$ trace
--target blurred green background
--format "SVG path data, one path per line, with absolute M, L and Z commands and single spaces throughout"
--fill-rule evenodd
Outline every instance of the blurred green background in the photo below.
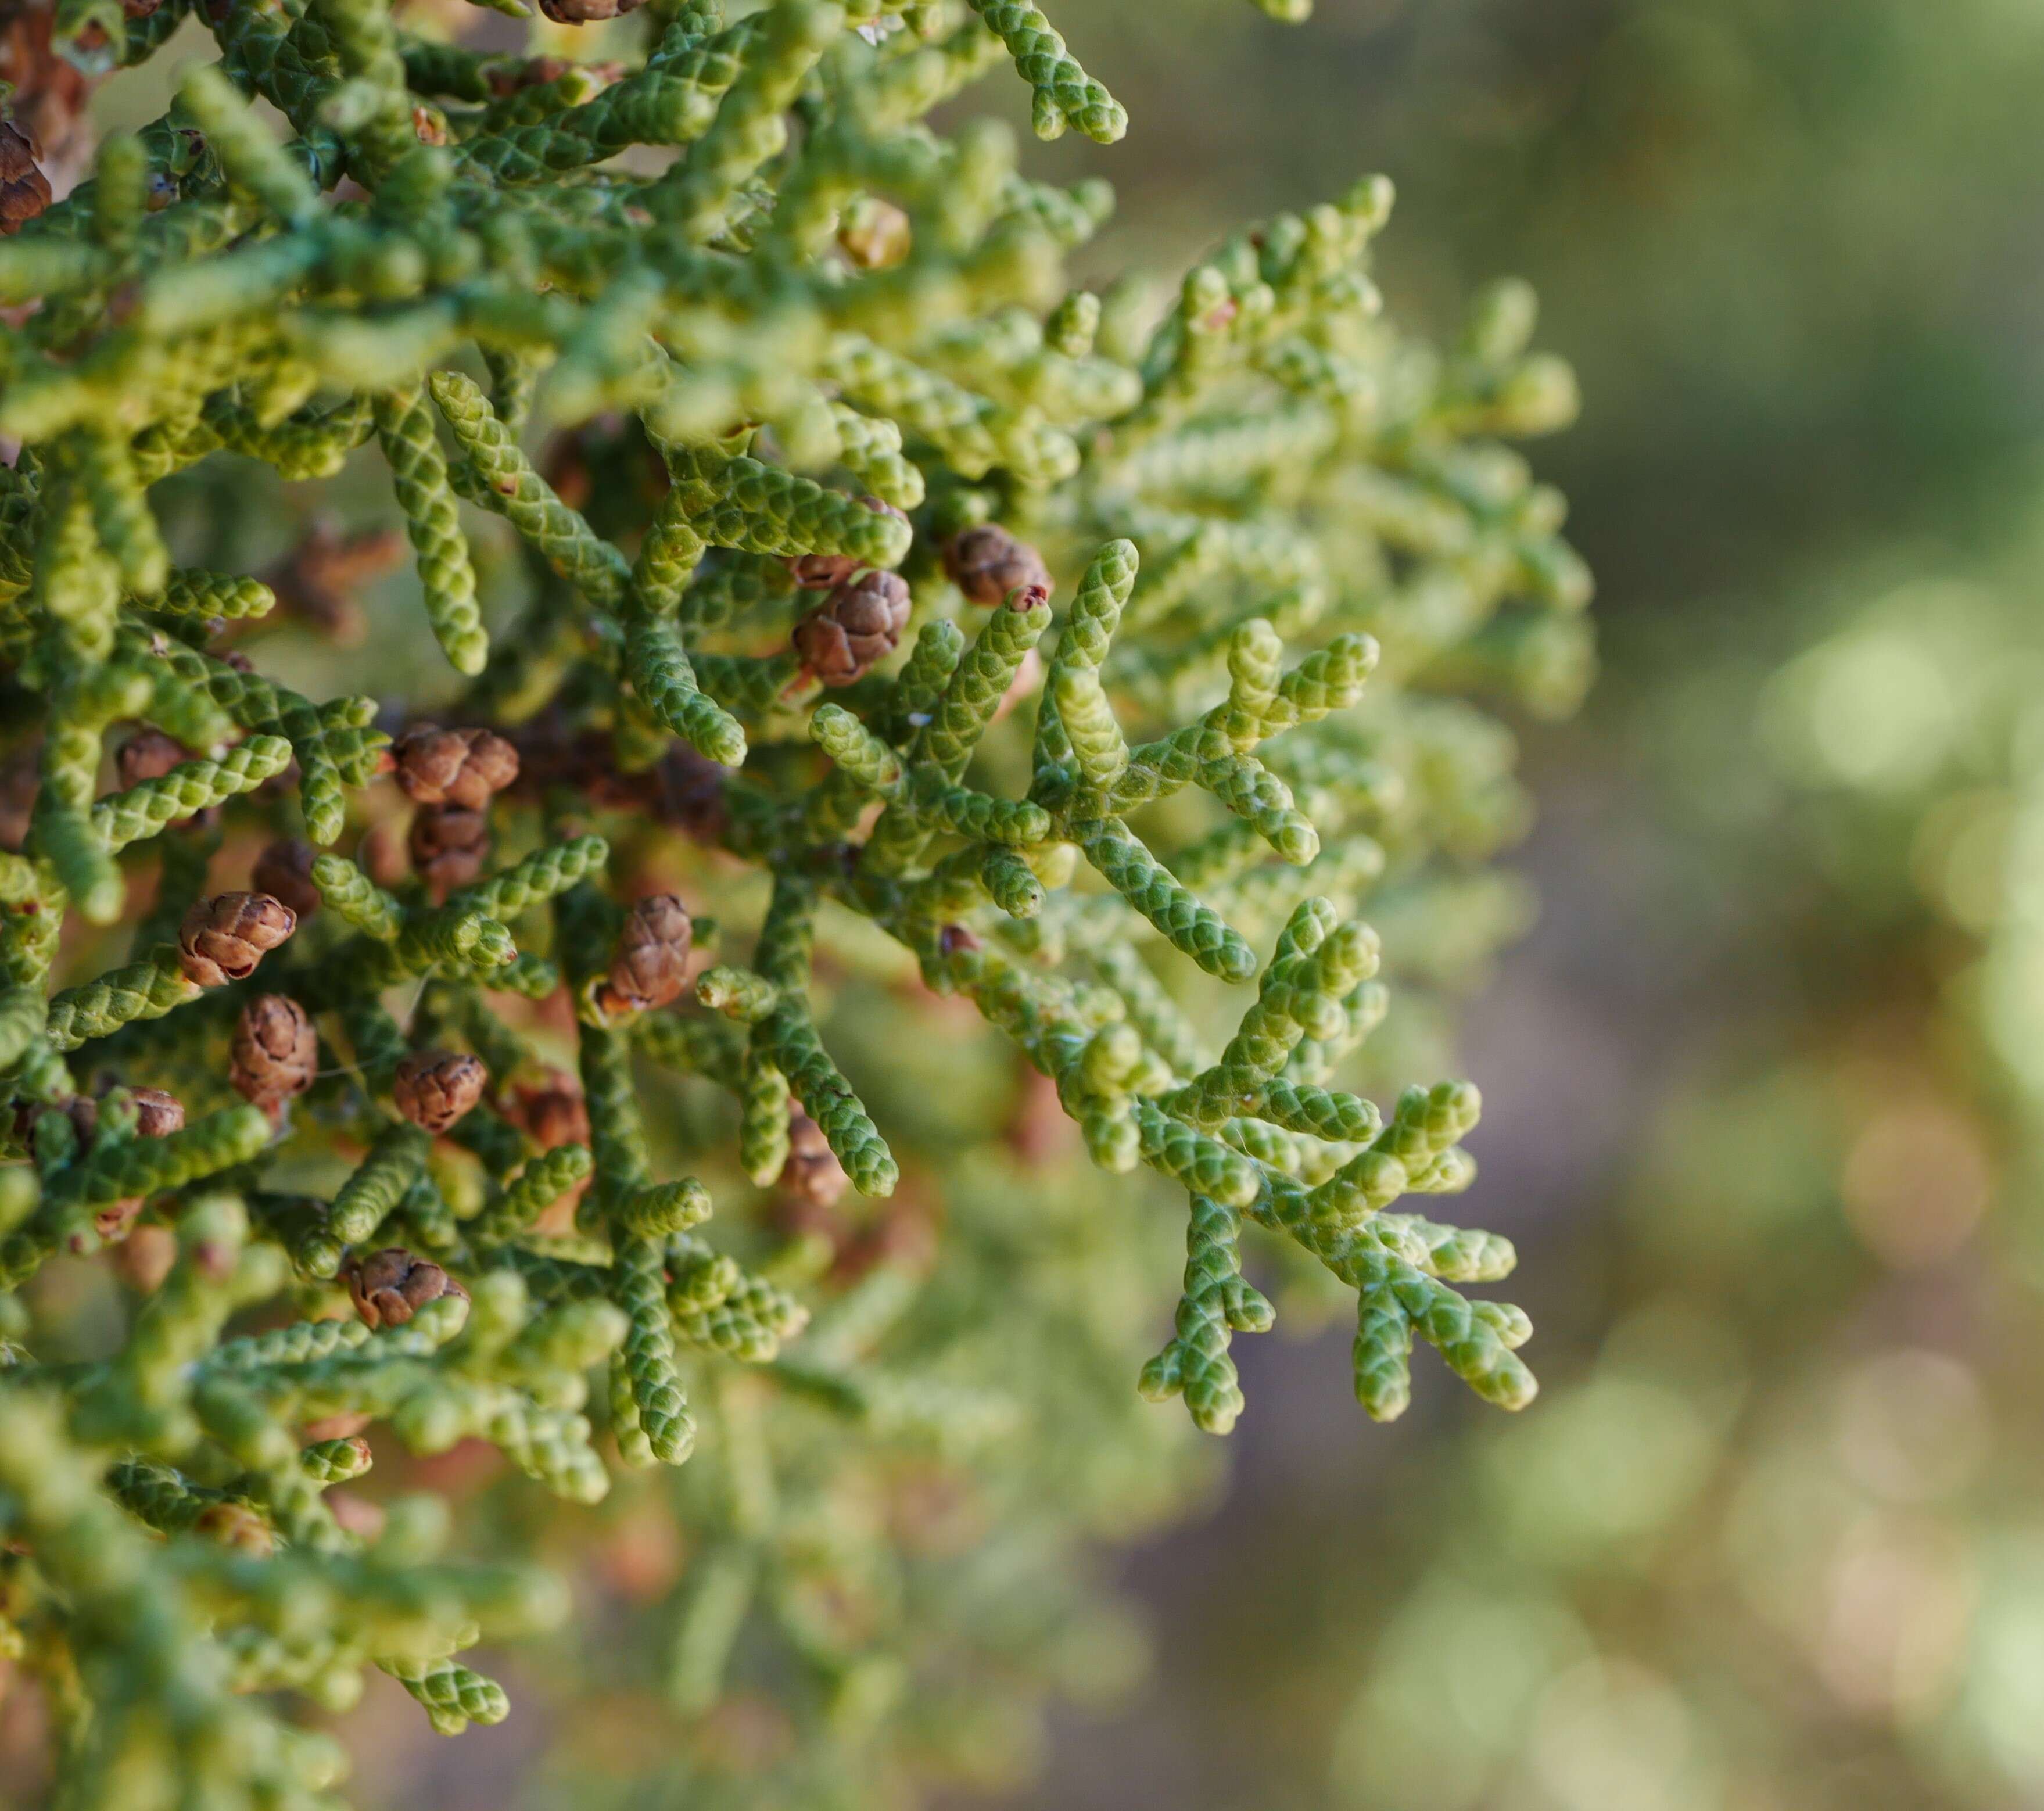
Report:
M 1583 719 L 1524 736 L 1543 821 L 1522 855 L 1543 915 L 1467 1020 L 1463 1059 L 1489 1102 L 1471 1213 L 1517 1238 L 1543 1398 L 1505 1425 L 1430 1377 L 1409 1421 L 1387 1433 L 1354 1417 L 1339 1350 L 1248 1341 L 1231 1490 L 1208 1519 L 1127 1561 L 1156 1632 L 1153 1682 L 1114 1719 L 1066 1719 L 1029 1806 L 1423 1811 L 1780 1811 L 2044 1803 L 2044 460 L 2043 7 L 2000 0 L 1325 0 L 1304 28 L 1267 25 L 1239 3 L 1096 2 L 1063 22 L 1135 121 L 1114 152 L 1058 144 L 1042 163 L 1110 175 L 1123 203 L 1099 269 L 1181 256 L 1229 221 L 1330 194 L 1364 168 L 1391 174 L 1401 197 L 1377 273 L 1395 312 L 1442 334 L 1477 283 L 1516 272 L 1543 296 L 1542 342 L 1574 361 L 1587 398 L 1581 425 L 1535 457 L 1572 498 L 1571 535 L 1598 571 L 1604 675 Z

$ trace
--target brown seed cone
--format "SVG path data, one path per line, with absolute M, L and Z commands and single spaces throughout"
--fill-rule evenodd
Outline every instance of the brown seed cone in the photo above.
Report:
M 186 1120 L 182 1103 L 166 1090 L 149 1087 L 138 1087 L 130 1090 L 136 1115 L 136 1131 L 139 1136 L 154 1138 L 164 1136 L 183 1129 Z
M 409 832 L 408 848 L 414 869 L 426 882 L 437 900 L 444 900 L 448 894 L 478 879 L 490 845 L 487 821 L 482 811 L 449 806 L 428 806 L 415 814 Z
M 1048 569 L 1038 551 L 997 524 L 985 524 L 966 530 L 952 538 L 943 548 L 944 569 L 970 602 L 986 607 L 997 606 L 1018 587 L 1039 586 L 1047 599 L 1053 587 Z
M 644 0 L 540 0 L 541 12 L 556 22 L 574 25 L 607 21 L 636 10 Z
M 407 731 L 394 745 L 395 777 L 402 790 L 417 803 L 427 806 L 451 806 L 476 812 L 485 809 L 494 794 L 516 781 L 521 764 L 517 751 L 508 740 L 486 729 L 441 729 L 430 724 L 421 724 Z
M 40 161 L 52 168 L 79 165 L 88 151 L 92 133 L 86 110 L 95 82 L 87 78 L 51 43 L 56 12 L 54 4 L 0 6 L 0 79 L 15 86 L 10 110 L 15 122 L 30 140 Z
M 352 1298 L 363 1321 L 372 1329 L 405 1325 L 425 1305 L 451 1294 L 467 1300 L 467 1291 L 436 1263 L 416 1258 L 402 1248 L 388 1248 L 351 1267 L 347 1280 Z
M 230 1043 L 230 1082 L 244 1098 L 274 1113 L 285 1100 L 305 1090 L 310 1084 L 317 1070 L 317 1040 L 309 1017 L 296 1002 L 279 994 L 261 994 L 248 1000 L 239 1016 Z
M 316 518 L 286 558 L 265 576 L 282 611 L 342 644 L 351 645 L 361 640 L 365 622 L 355 595 L 362 588 L 398 565 L 406 545 L 401 531 L 387 527 L 344 534 L 330 518 Z
M 812 553 L 787 556 L 783 562 L 795 584 L 801 589 L 831 590 L 847 583 L 859 571 L 863 563 L 847 555 Z M 873 495 L 866 495 L 858 501 L 870 511 L 905 521 L 909 519 L 902 510 Z
M 797 625 L 792 640 L 806 671 L 832 688 L 851 684 L 895 649 L 909 621 L 912 599 L 907 583 L 891 571 L 870 571 L 833 591 L 824 604 Z
M 323 898 L 312 879 L 311 869 L 317 852 L 302 839 L 283 839 L 267 845 L 259 855 L 251 871 L 252 884 L 256 890 L 280 901 L 302 923 L 317 913 L 323 905 Z
M 778 1186 L 813 1207 L 827 1209 L 836 1206 L 849 1186 L 849 1178 L 829 1146 L 819 1125 L 797 1107 L 790 1111 L 789 1153 L 778 1180 Z
M 587 1144 L 590 1130 L 586 1102 L 574 1078 L 563 1071 L 551 1071 L 544 1086 L 519 1085 L 505 1108 L 505 1116 L 545 1150 L 570 1144 Z
M 261 893 L 232 892 L 196 902 L 186 915 L 179 931 L 179 959 L 185 975 L 203 987 L 219 986 L 253 974 L 263 953 L 284 942 L 296 928 L 296 915 L 278 899 Z
M 267 1556 L 276 1551 L 276 1536 L 270 1524 L 259 1512 L 242 1502 L 225 1500 L 212 1502 L 200 1512 L 192 1525 L 194 1532 L 237 1551 L 253 1555 Z
M 608 1011 L 643 1010 L 663 1005 L 679 997 L 685 986 L 693 928 L 690 916 L 674 894 L 661 893 L 640 901 L 626 916 L 602 992 L 602 1004 Z
M 37 164 L 29 139 L 10 121 L 0 121 L 0 236 L 13 236 L 25 222 L 39 215 L 52 204 L 52 193 L 48 179 Z
M 400 1112 L 414 1124 L 436 1136 L 447 1131 L 478 1102 L 489 1080 L 487 1068 L 479 1059 L 471 1055 L 443 1052 L 415 1052 L 398 1064 L 394 1086 L 394 1099 Z

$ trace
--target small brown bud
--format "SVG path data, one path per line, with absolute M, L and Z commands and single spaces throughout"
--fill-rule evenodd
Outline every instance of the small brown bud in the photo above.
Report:
M 136 1087 L 131 1091 L 136 1113 L 136 1129 L 138 1136 L 159 1138 L 182 1129 L 186 1121 L 182 1103 L 166 1090 L 149 1087 Z
M 602 1005 L 609 1012 L 642 1010 L 663 1005 L 679 997 L 685 986 L 693 923 L 687 911 L 674 895 L 663 893 L 640 900 L 626 917 L 610 967 Z
M 445 146 L 448 141 L 448 125 L 445 115 L 436 107 L 416 103 L 411 109 L 411 123 L 414 137 L 421 144 L 436 147 Z
M 874 197 L 865 197 L 855 202 L 846 213 L 836 235 L 839 245 L 853 264 L 865 270 L 886 268 L 903 262 L 911 248 L 912 236 L 909 217 L 897 206 Z
M 409 798 L 421 806 L 452 806 L 477 812 L 486 808 L 493 795 L 517 779 L 520 763 L 517 752 L 509 742 L 485 728 L 445 730 L 423 723 L 406 732 L 393 748 L 397 782 Z
M 407 842 L 413 865 L 438 900 L 444 900 L 448 892 L 473 882 L 480 875 L 490 842 L 486 819 L 481 811 L 451 806 L 428 806 L 415 814 Z
M 636 10 L 643 0 L 540 0 L 540 9 L 546 17 L 556 22 L 573 25 L 606 21 Z
M 849 1186 L 849 1178 L 830 1148 L 820 1125 L 798 1108 L 791 1108 L 789 1129 L 789 1153 L 778 1180 L 779 1186 L 813 1206 L 827 1209 L 836 1206 Z
M 276 1535 L 267 1520 L 254 1508 L 239 1501 L 225 1500 L 212 1502 L 200 1512 L 192 1525 L 193 1531 L 228 1548 L 254 1555 L 267 1556 L 275 1551 Z
M 202 986 L 219 986 L 253 974 L 263 953 L 284 942 L 296 928 L 296 915 L 278 899 L 261 893 L 232 892 L 196 902 L 186 915 L 179 932 L 180 964 L 186 975 Z
M 309 1086 L 317 1070 L 317 1040 L 309 1017 L 296 1002 L 279 994 L 260 994 L 248 1000 L 240 1013 L 230 1044 L 230 1082 L 238 1093 L 253 1103 L 272 1110 Z
M 513 1098 L 505 1109 L 505 1116 L 545 1150 L 570 1144 L 588 1144 L 590 1126 L 586 1103 L 575 1079 L 563 1071 L 553 1071 L 543 1086 L 519 1086 L 513 1091 Z
M 401 1247 L 381 1250 L 351 1267 L 348 1278 L 351 1296 L 363 1321 L 373 1329 L 405 1325 L 426 1304 L 450 1294 L 467 1299 L 467 1291 L 436 1263 L 417 1258 Z
M 1017 588 L 1038 586 L 1047 599 L 1053 586 L 1047 566 L 1037 550 L 997 524 L 984 524 L 963 531 L 946 544 L 943 556 L 947 572 L 970 602 L 986 607 L 997 606 Z
M 863 563 L 849 555 L 812 553 L 788 556 L 783 563 L 797 587 L 809 590 L 831 590 L 850 581 L 861 569 Z M 868 510 L 905 521 L 909 519 L 902 510 L 873 495 L 864 496 L 859 500 Z
M 10 121 L 0 121 L 0 236 L 12 236 L 25 221 L 39 215 L 51 205 L 52 193 L 48 178 L 36 163 L 30 140 Z
M 121 786 L 125 790 L 164 776 L 191 756 L 184 744 L 159 730 L 144 727 L 122 743 L 115 759 Z
M 324 900 L 312 878 L 311 871 L 317 852 L 303 839 L 283 839 L 267 845 L 256 858 L 250 878 L 256 890 L 279 900 L 302 923 L 320 910 Z
M 956 924 L 947 924 L 941 929 L 939 936 L 939 953 L 947 957 L 960 953 L 970 953 L 978 951 L 982 947 L 981 940 L 966 926 Z
M 393 1095 L 399 1111 L 413 1123 L 436 1136 L 447 1131 L 478 1102 L 489 1079 L 486 1065 L 471 1055 L 442 1052 L 414 1052 L 398 1064 Z
M 796 626 L 793 640 L 806 671 L 830 687 L 852 683 L 897 648 L 910 614 L 911 598 L 909 585 L 893 571 L 870 571 L 833 591 L 825 602 Z

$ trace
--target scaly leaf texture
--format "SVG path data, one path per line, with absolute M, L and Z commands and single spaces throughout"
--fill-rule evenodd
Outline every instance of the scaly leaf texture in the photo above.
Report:
M 1334 1299 L 1354 1315 L 1356 1394 L 1376 1417 L 1405 1406 L 1417 1343 L 1493 1402 L 1527 1401 L 1523 1316 L 1462 1292 L 1509 1271 L 1507 1242 L 1420 1217 L 1407 1199 L 1470 1187 L 1473 1088 L 1409 1080 L 1371 1038 L 1390 1003 L 1476 973 L 1523 913 L 1488 860 L 1526 817 L 1496 699 L 1563 711 L 1589 675 L 1588 575 L 1561 536 L 1562 503 L 1505 442 L 1564 425 L 1574 400 L 1519 287 L 1493 293 L 1457 348 L 1432 355 L 1383 320 L 1368 264 L 1391 199 L 1381 180 L 1232 235 L 1197 262 L 1157 324 L 1066 283 L 1062 263 L 1108 221 L 1108 190 L 1026 179 L 1001 128 L 925 116 L 1012 60 L 1041 134 L 1119 138 L 1126 117 L 1043 11 L 1005 0 L 778 0 L 732 21 L 715 0 L 655 0 L 579 56 L 570 28 L 488 52 L 383 0 L 122 9 L 88 0 L 52 14 L 76 81 L 148 60 L 175 29 L 213 37 L 163 117 L 106 140 L 89 179 L 1 241 L 0 385 L 0 653 L 12 671 L 0 746 L 0 1652 L 40 1686 L 65 1802 L 329 1807 L 347 1760 L 289 1701 L 341 1709 L 379 1668 L 448 1735 L 516 1709 L 459 1655 L 567 1613 L 536 1550 L 608 1594 L 602 1642 L 524 1676 L 559 1696 L 555 1727 L 663 1690 L 674 1713 L 592 1758 L 606 1801 L 710 1801 L 743 1748 L 762 1802 L 867 1802 L 1005 1746 L 1112 1621 L 1074 1557 L 1129 1500 L 1186 1504 L 1200 1475 L 1166 1395 L 1215 1434 L 1247 1413 L 1230 1340 Z M 359 586 L 409 542 L 416 635 L 386 613 L 353 661 L 370 695 L 321 697 L 301 650 L 270 677 L 275 629 L 349 637 Z M 172 564 L 208 522 L 247 519 L 300 532 L 262 575 Z M 455 1454 L 427 1478 L 453 1505 L 352 1492 L 374 1461 Z M 387 468 L 391 505 L 358 536 L 321 518 L 368 494 L 320 489 L 353 459 Z M 112 1272 L 88 1312 L 57 1259 Z M 1155 1278 L 1184 1265 L 1169 1337 Z

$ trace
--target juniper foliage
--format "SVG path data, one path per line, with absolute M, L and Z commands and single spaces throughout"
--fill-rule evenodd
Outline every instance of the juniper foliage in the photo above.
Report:
M 1387 325 L 1366 267 L 1392 198 L 1381 179 L 1227 240 L 1155 317 L 1139 285 L 1070 289 L 1061 265 L 1108 217 L 1105 187 L 1035 183 L 986 120 L 939 136 L 924 117 L 1006 56 L 1031 85 L 1036 132 L 1118 137 L 1124 116 L 1033 7 L 782 0 L 743 17 L 655 0 L 602 40 L 619 63 L 486 53 L 405 29 L 382 0 L 57 8 L 53 41 L 93 71 L 144 60 L 188 17 L 217 44 L 159 121 L 103 140 L 89 179 L 0 244 L 0 427 L 21 449 L 0 483 L 0 642 L 22 821 L 0 868 L 0 1060 L 16 1163 L 1 1171 L 0 1632 L 54 1708 L 67 1804 L 326 1805 L 345 1758 L 290 1707 L 344 1708 L 380 1667 L 448 1733 L 506 1714 L 505 1694 L 457 1655 L 565 1614 L 561 1588 L 525 1564 L 445 1560 L 446 1514 L 430 1496 L 371 1509 L 346 1489 L 378 1455 L 486 1443 L 544 1492 L 594 1506 L 629 1473 L 679 1467 L 660 1503 L 691 1544 L 679 1581 L 654 1589 L 668 1706 L 704 1728 L 747 1671 L 792 1737 L 749 1774 L 706 1736 L 647 1766 L 748 1801 L 849 1802 L 867 1782 L 986 1767 L 1032 1699 L 1110 1648 L 1072 1555 L 1162 1506 L 1174 1466 L 1122 1405 L 1132 1383 L 1224 1433 L 1244 1408 L 1230 1344 L 1274 1320 L 1243 1255 L 1353 1296 L 1356 1394 L 1377 1418 L 1403 1410 L 1416 1337 L 1492 1402 L 1529 1401 L 1523 1314 L 1460 1290 L 1509 1271 L 1509 1244 L 1413 1211 L 1472 1182 L 1473 1086 L 1412 1086 L 1386 1114 L 1343 1080 L 1388 1005 L 1365 899 L 1409 927 L 1415 976 L 1466 971 L 1510 920 L 1481 863 L 1520 821 L 1508 736 L 1470 698 L 1566 710 L 1588 677 L 1587 574 L 1560 536 L 1562 502 L 1503 442 L 1563 425 L 1574 398 L 1517 285 L 1488 293 L 1446 354 Z M 295 485 L 333 477 L 374 443 L 469 743 L 418 756 L 371 697 L 308 698 L 250 663 L 306 586 L 179 564 L 157 510 L 236 457 Z M 1184 1194 L 1184 1288 L 1162 1349 L 1112 1375 L 1143 1325 L 1147 1207 L 1067 1179 L 1023 1194 L 966 1059 L 924 1102 L 890 1083 L 874 1028 L 956 1009 L 1002 1033 L 1039 1080 L 1009 1136 L 1025 1160 L 1066 1117 L 1104 1172 L 1154 1171 Z M 972 1482 L 997 1531 L 981 1569 L 855 1503 L 924 1465 Z M 116 1335 L 84 1338 L 65 1277 L 103 1253 L 127 1280 Z M 185 758 L 102 790 L 121 725 L 174 738 Z M 390 860 L 391 771 L 414 800 L 410 874 Z M 659 871 L 697 911 L 641 918 Z M 159 1088 L 190 1116 L 175 1129 L 144 1118 Z

